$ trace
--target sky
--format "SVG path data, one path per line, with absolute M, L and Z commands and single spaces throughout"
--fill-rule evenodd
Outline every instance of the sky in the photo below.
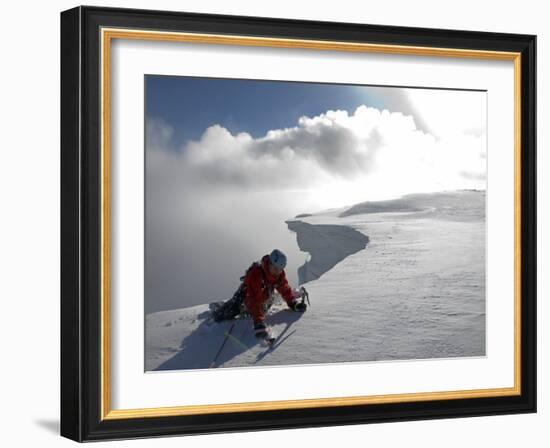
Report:
M 297 280 L 296 270 L 308 257 L 297 248 L 295 237 L 287 228 L 284 221 L 298 214 L 355 204 L 363 201 L 388 199 L 411 193 L 475 188 L 484 190 L 486 181 L 486 92 L 247 80 L 159 76 L 147 75 L 146 80 L 145 143 L 146 181 L 145 213 L 146 225 L 146 312 L 177 308 L 228 298 L 238 286 L 239 278 L 250 263 L 276 247 L 286 252 L 289 259 L 287 274 L 294 287 Z
M 374 94 L 365 99 L 356 94 L 357 89 L 346 86 L 330 85 L 330 95 L 325 94 L 327 85 L 292 82 L 273 82 L 258 80 L 221 79 L 167 76 L 147 76 L 146 99 L 147 116 L 151 118 L 161 118 L 174 129 L 173 143 L 179 148 L 189 139 L 198 140 L 208 127 L 217 124 L 227 129 L 232 133 L 246 132 L 256 138 L 264 135 L 270 130 L 294 126 L 302 115 L 314 116 L 329 109 L 353 110 L 367 100 L 377 106 L 382 106 L 381 102 Z

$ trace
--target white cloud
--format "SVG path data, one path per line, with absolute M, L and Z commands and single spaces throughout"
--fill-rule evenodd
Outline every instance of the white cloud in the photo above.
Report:
M 162 119 L 154 118 L 148 118 L 146 121 L 146 148 L 148 152 L 153 151 L 160 151 L 169 149 L 172 144 L 172 138 L 174 134 L 174 129 L 163 121 Z
M 233 135 L 226 129 L 218 125 L 208 128 L 199 141 L 189 142 L 179 153 L 173 153 L 173 161 L 194 183 L 215 186 L 274 190 L 281 189 L 313 189 L 333 183 L 348 183 L 352 189 L 360 185 L 371 190 L 364 192 L 365 199 L 388 196 L 381 193 L 390 191 L 395 195 L 413 192 L 463 188 L 483 188 L 485 168 L 485 134 L 479 119 L 473 121 L 466 112 L 438 108 L 438 120 L 430 120 L 439 131 L 439 137 L 418 130 L 412 116 L 360 106 L 353 114 L 343 111 L 330 111 L 315 117 L 302 117 L 294 127 L 269 131 L 264 137 L 255 139 L 246 133 Z M 450 122 L 456 120 L 456 128 L 444 120 L 448 110 Z
M 373 200 L 394 197 L 409 193 L 485 187 L 485 130 L 481 123 L 474 127 L 464 112 L 450 112 L 449 117 L 456 120 L 456 128 L 441 120 L 433 120 L 433 126 L 439 130 L 438 137 L 418 130 L 413 116 L 361 106 L 350 114 L 345 111 L 330 111 L 315 117 L 302 117 L 294 127 L 272 130 L 260 139 L 245 133 L 234 135 L 219 125 L 209 127 L 198 141 L 189 142 L 179 150 L 173 147 L 172 130 L 161 121 L 147 122 L 146 175 L 146 293 L 148 311 L 185 306 L 225 297 L 232 293 L 244 268 L 253 260 L 277 246 L 288 252 L 295 268 L 304 261 L 283 221 L 297 214 Z M 438 103 L 438 112 L 444 115 L 449 104 Z M 418 109 L 430 108 L 418 102 Z
M 426 122 L 432 134 L 438 138 L 451 138 L 465 134 L 480 135 L 486 131 L 486 110 L 485 106 L 486 98 L 486 93 L 477 91 L 462 91 L 427 89 L 405 89 L 404 93 L 410 103 L 414 108 L 414 112 Z

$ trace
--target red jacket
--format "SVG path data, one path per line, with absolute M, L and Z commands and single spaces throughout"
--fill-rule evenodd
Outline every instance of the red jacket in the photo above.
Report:
M 274 277 L 269 271 L 269 255 L 264 255 L 260 263 L 253 265 L 248 271 L 243 281 L 244 281 L 246 288 L 245 303 L 255 323 L 261 322 L 265 319 L 264 310 L 264 305 L 275 288 L 290 307 L 295 300 L 293 292 L 289 285 L 284 270 L 278 277 Z

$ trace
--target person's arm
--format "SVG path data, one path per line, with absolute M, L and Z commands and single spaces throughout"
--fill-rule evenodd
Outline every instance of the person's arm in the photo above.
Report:
M 293 308 L 293 305 L 296 301 L 296 297 L 295 293 L 288 283 L 284 270 L 280 275 L 279 281 L 278 285 L 276 289 L 283 298 L 289 307 Z
M 293 311 L 304 312 L 307 307 L 305 303 L 300 302 L 297 300 L 301 295 L 297 290 L 295 291 L 290 287 L 286 278 L 284 271 L 281 274 L 282 278 L 280 278 L 279 283 L 277 290 L 281 295 L 291 310 L 292 309 Z

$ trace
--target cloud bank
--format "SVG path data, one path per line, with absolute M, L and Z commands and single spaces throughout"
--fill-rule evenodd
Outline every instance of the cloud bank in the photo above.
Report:
M 363 193 L 369 199 L 385 196 L 380 192 L 387 190 L 394 195 L 414 192 L 464 188 L 484 188 L 486 166 L 485 131 L 474 132 L 470 129 L 437 137 L 419 130 L 412 116 L 360 106 L 352 115 L 345 111 L 328 111 L 316 117 L 302 117 L 295 127 L 269 131 L 264 137 L 255 139 L 246 133 L 234 135 L 219 125 L 210 126 L 198 141 L 189 142 L 179 151 L 162 154 L 162 141 L 170 136 L 170 131 L 152 122 L 149 127 L 151 147 L 147 149 L 150 156 L 148 171 L 153 170 L 160 161 L 155 159 L 170 158 L 169 163 L 196 186 L 266 190 L 311 189 L 332 183 L 346 183 L 367 188 Z
M 454 126 L 440 117 L 432 121 L 439 131 L 437 136 L 419 130 L 412 116 L 361 106 L 352 113 L 331 110 L 314 117 L 301 117 L 294 127 L 272 130 L 259 139 L 245 133 L 233 134 L 219 125 L 208 127 L 198 141 L 191 141 L 176 149 L 172 140 L 173 130 L 161 120 L 146 120 L 146 312 L 188 306 L 228 297 L 238 285 L 238 278 L 250 263 L 276 246 L 289 254 L 289 276 L 295 283 L 297 267 L 306 261 L 283 221 L 297 214 L 373 200 L 391 198 L 410 193 L 473 188 L 484 189 L 486 181 L 486 137 L 483 121 L 475 126 L 449 111 L 449 120 L 456 118 Z

